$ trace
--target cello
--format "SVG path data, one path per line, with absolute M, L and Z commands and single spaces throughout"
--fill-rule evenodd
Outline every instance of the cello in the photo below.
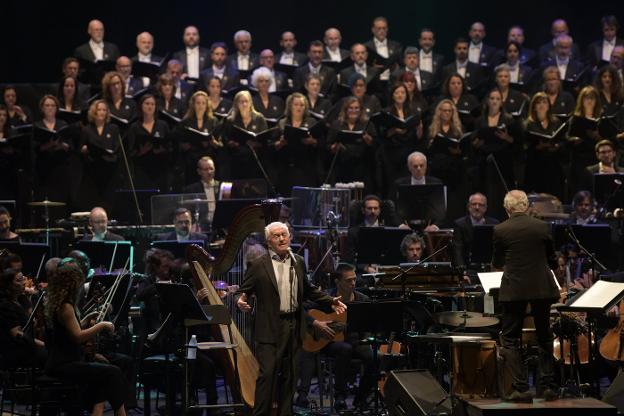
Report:
M 624 361 L 624 301 L 621 301 L 619 308 L 619 321 L 617 326 L 609 330 L 602 340 L 599 347 L 599 352 L 605 359 L 613 361 Z
M 228 234 L 223 247 L 217 259 L 211 257 L 204 249 L 196 245 L 189 245 L 186 250 L 186 255 L 197 290 L 205 288 L 210 292 L 207 298 L 210 304 L 224 304 L 210 279 L 214 275 L 225 273 L 230 269 L 243 242 L 248 235 L 255 232 L 262 232 L 265 226 L 271 222 L 278 220 L 281 206 L 281 202 L 274 200 L 267 200 L 258 205 L 254 205 L 243 208 L 237 213 L 228 229 Z M 237 344 L 236 353 L 237 374 L 234 374 L 235 368 L 234 352 L 230 351 L 221 353 L 226 380 L 231 387 L 240 387 L 240 397 L 235 397 L 251 409 L 254 405 L 256 380 L 259 372 L 259 365 L 251 350 L 236 325 L 232 322 L 231 327 L 233 343 Z M 213 325 L 213 335 L 217 341 L 223 341 L 228 339 L 226 326 L 221 325 L 217 327 Z M 235 380 L 239 381 L 239 386 L 232 386 Z M 237 395 L 238 389 L 232 388 L 233 394 Z

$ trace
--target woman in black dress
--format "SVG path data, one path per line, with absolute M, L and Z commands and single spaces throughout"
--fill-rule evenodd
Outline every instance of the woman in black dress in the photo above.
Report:
M 142 95 L 139 105 L 140 112 L 139 119 L 131 125 L 126 136 L 127 147 L 134 167 L 134 183 L 137 189 L 159 189 L 162 194 L 170 191 L 168 184 L 168 169 L 164 168 L 169 165 L 171 150 L 168 123 L 158 119 L 156 111 L 156 98 L 150 94 Z
M 599 94 L 599 101 L 602 108 L 602 115 L 609 116 L 615 116 L 622 107 L 624 100 L 624 92 L 621 79 L 615 67 L 608 65 L 599 69 L 594 80 L 594 86 Z M 613 137 L 602 137 L 605 139 L 613 139 Z
M 92 416 L 101 416 L 104 411 L 104 405 L 107 400 L 118 416 L 125 416 L 124 400 L 126 395 L 126 381 L 120 369 L 113 365 L 96 362 L 86 362 L 82 345 L 103 331 L 114 331 L 114 325 L 110 322 L 100 322 L 86 329 L 82 329 L 85 322 L 79 322 L 75 300 L 84 281 L 84 276 L 79 267 L 71 262 L 62 262 L 58 269 L 49 279 L 46 299 L 44 304 L 46 327 L 46 337 L 49 356 L 46 366 L 46 374 L 80 385 L 84 392 L 81 396 L 85 405 L 90 406 Z
M 543 90 L 547 95 L 550 103 L 551 113 L 562 118 L 566 118 L 573 112 L 575 105 L 574 97 L 568 92 L 563 90 L 559 71 L 556 66 L 549 66 L 543 70 Z
M 450 99 L 455 106 L 461 118 L 464 131 L 472 131 L 475 123 L 475 113 L 478 112 L 479 102 L 475 96 L 466 92 L 464 80 L 460 75 L 455 73 L 450 75 L 444 82 L 442 86 L 442 94 L 438 98 L 434 106 L 437 106 L 437 103 L 444 99 Z
M 502 95 L 505 112 L 520 119 L 524 119 L 527 113 L 528 99 L 526 95 L 520 92 L 510 88 L 510 70 L 505 66 L 500 66 L 495 71 L 495 82 L 496 86 Z
M 319 76 L 311 73 L 307 78 L 305 83 L 306 95 L 309 105 L 309 110 L 311 115 L 318 120 L 322 119 L 327 116 L 332 106 L 331 101 L 326 97 L 324 97 L 320 94 L 322 81 Z
M 527 148 L 527 159 L 525 177 L 526 191 L 556 195 L 561 201 L 564 197 L 564 175 L 562 167 L 564 162 L 564 153 L 565 147 L 563 133 L 551 138 L 543 137 L 552 135 L 563 123 L 551 113 L 550 102 L 546 94 L 538 91 L 532 98 L 529 107 L 529 112 L 525 128 L 525 141 Z
M 260 67 L 253 72 L 251 79 L 252 86 L 257 89 L 257 95 L 253 99 L 253 105 L 256 110 L 262 114 L 271 126 L 275 126 L 277 122 L 284 114 L 284 100 L 278 96 L 269 93 L 271 86 L 275 84 L 275 79 L 271 71 L 264 67 Z
M 88 124 L 81 130 L 80 151 L 84 157 L 84 171 L 81 189 L 82 209 L 89 209 L 95 206 L 100 206 L 110 213 L 115 205 L 115 190 L 120 181 L 121 154 L 120 145 L 120 135 L 119 128 L 110 122 L 110 117 L 108 105 L 104 100 L 96 100 L 91 105 L 88 112 Z
M 365 186 L 365 194 L 374 193 L 374 181 L 375 176 L 374 155 L 375 133 L 373 127 L 365 115 L 359 99 L 355 97 L 347 97 L 343 102 L 338 118 L 330 127 L 327 142 L 329 151 L 333 157 L 333 170 L 329 178 L 330 183 L 343 182 L 363 182 Z M 352 140 L 340 141 L 340 131 L 363 132 Z
M 211 107 L 215 116 L 221 119 L 225 118 L 231 109 L 232 105 L 232 101 L 226 98 L 222 97 L 222 79 L 216 76 L 210 77 L 207 82 L 207 91 Z
M 173 116 L 167 119 L 170 121 L 169 125 L 171 128 L 176 125 L 175 119 L 181 119 L 185 113 L 186 105 L 179 99 L 175 97 L 176 87 L 173 78 L 167 74 L 161 74 L 156 85 L 156 95 L 157 111 Z
M 379 126 L 378 131 L 380 142 L 376 152 L 376 160 L 377 186 L 379 190 L 388 190 L 398 178 L 409 175 L 406 163 L 408 155 L 415 151 L 425 152 L 426 142 L 423 130 L 423 123 L 419 114 L 412 109 L 408 100 L 408 94 L 407 87 L 402 83 L 397 83 L 391 87 L 389 94 L 390 105 L 384 110 L 399 119 L 408 122 L 407 128 Z
M 126 96 L 125 84 L 121 75 L 118 72 L 113 71 L 106 73 L 101 82 L 102 88 L 102 97 L 108 105 L 109 109 L 111 115 L 123 120 L 130 122 L 136 117 L 137 113 L 136 102 L 131 98 Z M 130 125 L 120 122 L 126 129 Z

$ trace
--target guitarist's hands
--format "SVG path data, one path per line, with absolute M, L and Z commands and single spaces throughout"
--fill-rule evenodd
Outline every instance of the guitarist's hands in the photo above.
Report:
M 347 308 L 345 304 L 340 301 L 342 297 L 343 296 L 339 296 L 333 298 L 332 306 L 331 306 L 334 311 L 338 314 L 340 314 L 346 312 Z
M 247 302 L 247 295 L 243 292 L 237 301 L 237 307 L 243 312 L 247 312 L 251 311 L 251 307 Z
M 326 321 L 314 320 L 312 324 L 319 332 L 323 337 L 329 339 L 329 340 L 333 340 L 335 335 L 335 331 L 329 327 L 329 324 L 333 321 Z

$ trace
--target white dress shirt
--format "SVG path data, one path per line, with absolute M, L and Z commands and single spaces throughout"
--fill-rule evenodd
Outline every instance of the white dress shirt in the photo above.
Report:
M 456 61 L 457 72 L 461 77 L 465 79 L 466 73 L 466 69 L 468 61 L 463 61 L 465 62 L 461 63 L 458 61 Z
M 190 48 L 186 47 L 187 63 L 187 73 L 189 77 L 194 78 L 199 78 L 199 68 L 200 64 L 199 59 L 199 47 Z
M 315 67 L 309 62 L 308 64 L 310 71 L 311 74 L 320 75 L 321 64 L 320 66 Z
M 479 64 L 481 54 L 481 50 L 483 45 L 481 41 L 479 44 L 475 44 L 471 42 L 470 42 L 468 59 L 469 61 L 474 63 Z
M 340 48 L 335 48 L 337 49 L 333 50 L 328 47 L 326 47 L 326 50 L 328 54 L 331 61 L 337 62 L 341 62 L 342 59 L 340 51 Z
M 91 39 L 90 41 L 89 39 L 89 45 L 95 57 L 95 61 L 100 61 L 104 59 L 104 42 L 101 42 L 97 43 Z
M 376 51 L 379 55 L 385 58 L 389 58 L 389 52 L 387 39 L 380 41 L 376 38 L 374 38 L 374 43 Z M 385 81 L 389 80 L 390 73 L 389 69 L 383 71 L 379 77 L 380 80 Z
M 565 81 L 566 77 L 567 67 L 569 63 L 569 58 L 564 59 L 566 60 L 561 60 L 557 55 L 556 58 L 556 66 L 558 67 L 560 74 L 560 79 Z
M 201 181 L 207 201 L 208 211 L 206 217 L 209 222 L 212 222 L 216 205 L 215 190 L 215 185 L 214 180 L 211 184 Z
M 269 249 L 269 255 L 271 256 L 273 268 L 277 282 L 278 289 L 280 297 L 280 313 L 287 313 L 296 311 L 298 306 L 297 297 L 297 276 L 289 254 L 283 260 L 273 251 Z
M 411 185 L 425 185 L 426 183 L 425 176 L 421 177 L 423 178 L 418 179 L 412 176 L 411 177 Z
M 220 68 L 215 65 L 212 65 L 213 75 L 221 79 L 223 79 L 223 78 L 225 71 L 225 65 L 224 65 Z
M 237 59 L 238 69 L 241 70 L 249 70 L 250 68 L 250 58 L 249 54 L 245 55 L 238 53 L 237 54 Z
M 510 75 L 510 82 L 513 83 L 518 83 L 519 75 L 519 63 L 516 63 L 515 67 L 508 64 L 507 63 L 507 67 L 509 71 Z
M 433 73 L 433 53 L 431 50 L 428 54 L 421 49 L 419 53 L 419 67 L 424 71 L 430 72 Z
M 280 57 L 280 61 L 279 63 L 287 65 L 293 65 L 294 63 L 294 53 L 292 52 L 290 53 L 284 52 L 283 51 Z
M 615 37 L 611 42 L 607 41 L 608 40 L 603 39 L 602 48 L 602 60 L 609 62 L 610 62 L 612 52 L 616 45 L 615 44 Z

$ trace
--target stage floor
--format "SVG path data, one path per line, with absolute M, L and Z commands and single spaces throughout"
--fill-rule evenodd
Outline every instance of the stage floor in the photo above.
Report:
M 525 403 L 511 403 L 502 401 L 499 399 L 461 399 L 466 416 L 495 416 L 518 415 L 525 415 L 536 416 L 541 415 L 556 416 L 595 416 L 610 415 L 615 416 L 618 410 L 613 406 L 593 398 L 576 398 L 574 399 L 563 399 L 547 402 L 542 399 L 534 399 L 533 404 Z

